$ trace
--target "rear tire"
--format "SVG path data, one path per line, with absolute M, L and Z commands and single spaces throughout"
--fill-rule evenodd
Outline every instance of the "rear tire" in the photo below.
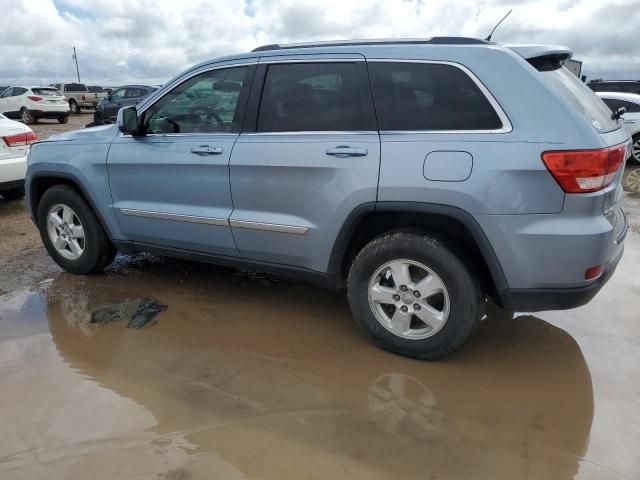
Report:
M 72 187 L 65 185 L 56 185 L 47 190 L 42 197 L 38 209 L 38 226 L 42 240 L 50 256 L 65 270 L 72 273 L 85 275 L 100 272 L 114 260 L 117 251 L 109 239 L 95 214 L 84 199 Z M 51 222 L 52 214 L 59 215 L 55 222 Z M 70 212 L 69 219 L 64 219 L 64 211 Z M 82 237 L 74 232 L 82 230 Z M 56 239 L 60 242 L 55 244 Z M 73 232 L 73 236 L 68 235 Z
M 632 137 L 632 152 L 630 157 L 629 158 L 630 162 L 631 162 L 637 165 L 640 165 L 640 132 Z
M 80 113 L 80 109 L 76 101 L 72 99 L 69 102 L 69 106 L 71 113 L 75 114 L 79 114 Z
M 25 190 L 24 187 L 17 187 L 19 188 L 14 188 L 2 191 L 0 191 L 0 195 L 6 200 L 15 200 L 23 198 L 25 194 Z
M 58 122 L 61 124 L 67 124 L 69 120 L 69 116 L 63 116 L 65 117 L 60 117 L 58 118 Z
M 28 125 L 34 123 L 35 123 L 35 119 L 31 112 L 26 108 L 24 106 L 20 111 L 21 120 L 26 124 Z
M 449 242 L 430 235 L 398 232 L 381 236 L 373 240 L 363 248 L 352 263 L 348 280 L 348 296 L 353 315 L 357 323 L 376 344 L 385 350 L 420 359 L 437 360 L 450 355 L 465 342 L 483 315 L 486 301 L 482 290 L 459 256 L 453 253 L 455 246 Z

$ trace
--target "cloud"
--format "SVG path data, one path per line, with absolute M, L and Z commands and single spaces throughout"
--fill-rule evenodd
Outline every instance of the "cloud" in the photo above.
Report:
M 584 61 L 584 73 L 592 77 L 640 78 L 640 53 L 634 33 L 634 26 L 640 23 L 640 10 L 636 0 L 617 0 L 606 2 L 590 0 L 526 0 L 515 3 L 502 0 L 372 0 L 366 1 L 350 0 L 175 0 L 32 0 L 28 2 L 1 0 L 2 26 L 0 30 L 0 84 L 70 81 L 76 76 L 71 47 L 76 46 L 83 81 L 94 84 L 115 85 L 130 82 L 162 83 L 192 64 L 221 55 L 249 50 L 261 44 L 280 42 L 344 38 L 403 37 L 426 37 L 434 35 L 460 35 L 484 37 L 510 7 L 515 10 L 494 35 L 494 40 L 502 42 L 562 44 L 573 48 L 576 58 Z

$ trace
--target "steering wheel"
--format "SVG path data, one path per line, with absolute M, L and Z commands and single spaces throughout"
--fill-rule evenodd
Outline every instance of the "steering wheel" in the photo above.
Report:
M 189 113 L 195 115 L 201 116 L 202 115 L 206 115 L 207 119 L 213 118 L 219 126 L 223 126 L 224 123 L 221 117 L 215 111 L 212 107 L 209 107 L 200 105 L 192 109 Z

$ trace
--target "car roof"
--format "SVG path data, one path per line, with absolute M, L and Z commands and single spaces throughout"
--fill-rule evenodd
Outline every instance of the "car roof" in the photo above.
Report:
M 640 104 L 640 94 L 631 93 L 625 92 L 607 92 L 601 91 L 603 92 L 595 92 L 597 96 L 608 98 L 622 100 L 630 101 Z

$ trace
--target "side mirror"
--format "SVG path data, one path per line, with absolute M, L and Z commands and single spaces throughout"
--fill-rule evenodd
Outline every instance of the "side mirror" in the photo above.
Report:
M 140 135 L 141 131 L 140 126 L 138 120 L 138 115 L 135 106 L 128 106 L 122 108 L 118 111 L 117 118 L 117 126 L 119 131 L 125 134 L 136 135 Z
M 111 101 L 112 97 L 112 93 L 110 92 L 106 94 L 108 95 L 106 96 L 107 100 Z

